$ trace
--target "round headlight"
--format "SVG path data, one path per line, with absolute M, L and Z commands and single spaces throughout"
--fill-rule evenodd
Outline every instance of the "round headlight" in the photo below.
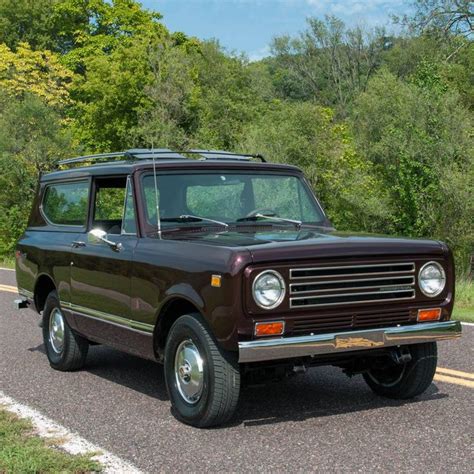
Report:
M 266 309 L 272 309 L 278 306 L 282 301 L 285 295 L 285 284 L 281 275 L 277 272 L 273 270 L 268 270 L 259 274 L 255 279 L 252 287 L 254 300 L 259 307 Z
M 420 289 L 425 295 L 430 297 L 434 297 L 438 295 L 442 292 L 445 287 L 446 279 L 445 272 L 442 266 L 439 263 L 431 261 L 423 265 L 419 272 L 418 281 Z

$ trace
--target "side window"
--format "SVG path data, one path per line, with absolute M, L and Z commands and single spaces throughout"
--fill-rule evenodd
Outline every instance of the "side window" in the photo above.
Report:
M 45 216 L 51 223 L 61 225 L 80 226 L 84 226 L 86 222 L 88 209 L 89 181 L 76 182 L 56 184 L 49 185 L 46 190 L 42 205 L 42 210 Z
M 109 234 L 136 233 L 135 220 L 135 216 L 133 204 L 133 196 L 131 193 L 131 187 L 128 185 L 129 179 L 125 177 L 111 178 L 104 179 L 100 178 L 95 181 L 95 191 L 92 228 L 98 228 L 103 230 Z M 130 193 L 130 198 L 127 197 Z
M 98 187 L 96 193 L 94 216 L 94 220 L 98 221 L 109 220 L 122 220 L 123 205 L 125 197 L 125 187 L 118 188 L 112 187 Z
M 134 202 L 132 185 L 130 177 L 127 180 L 126 194 L 125 197 L 124 214 L 122 224 L 122 234 L 136 234 L 136 222 Z

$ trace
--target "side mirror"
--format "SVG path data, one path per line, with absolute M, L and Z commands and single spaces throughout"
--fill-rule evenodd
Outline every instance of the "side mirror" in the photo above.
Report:
M 110 246 L 114 250 L 119 252 L 122 248 L 122 244 L 110 241 L 107 237 L 107 233 L 101 229 L 97 228 L 88 231 L 88 239 L 89 243 L 95 244 L 104 243 Z

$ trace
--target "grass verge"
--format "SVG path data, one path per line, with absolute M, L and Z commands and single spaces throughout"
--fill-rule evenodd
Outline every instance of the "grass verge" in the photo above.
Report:
M 98 462 L 91 460 L 90 455 L 72 455 L 54 448 L 52 440 L 46 440 L 34 434 L 31 423 L 27 420 L 21 419 L 0 407 L 0 472 L 13 473 L 25 473 L 72 472 L 76 473 L 99 472 L 103 469 Z
M 15 267 L 15 259 L 12 257 L 4 256 L 0 256 L 0 267 L 14 269 Z
M 456 283 L 456 287 L 455 304 L 453 314 L 453 319 L 455 319 L 467 322 L 474 322 L 474 281 L 465 279 L 463 280 L 458 280 Z

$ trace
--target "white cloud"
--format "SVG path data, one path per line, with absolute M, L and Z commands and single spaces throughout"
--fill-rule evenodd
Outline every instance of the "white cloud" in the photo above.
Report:
M 270 48 L 268 45 L 253 51 L 249 52 L 248 54 L 248 58 L 250 62 L 255 62 L 260 60 L 271 55 Z
M 300 0 L 313 9 L 315 15 L 319 17 L 326 15 L 333 15 L 340 18 L 349 24 L 362 22 L 369 25 L 382 25 L 388 23 L 390 18 L 390 14 L 397 13 L 403 10 L 407 11 L 410 7 L 410 0 L 313 0 Z M 285 0 L 288 2 L 294 2 L 299 0 Z

